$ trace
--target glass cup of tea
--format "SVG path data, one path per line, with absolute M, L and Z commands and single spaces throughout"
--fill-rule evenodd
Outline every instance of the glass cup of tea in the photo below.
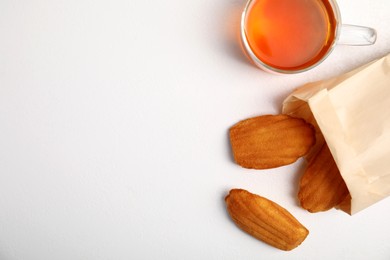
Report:
M 290 74 L 303 72 L 315 67 L 325 60 L 332 51 L 336 44 L 357 45 L 370 45 L 375 43 L 376 39 L 376 31 L 371 28 L 354 25 L 346 25 L 341 23 L 341 16 L 336 1 L 332 0 L 249 0 L 242 14 L 241 23 L 241 39 L 245 50 L 249 57 L 257 66 L 266 71 L 283 74 Z

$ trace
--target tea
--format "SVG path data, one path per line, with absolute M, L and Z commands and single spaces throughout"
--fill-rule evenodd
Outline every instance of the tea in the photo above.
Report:
M 246 39 L 254 55 L 265 64 L 283 70 L 298 70 L 306 68 L 314 64 L 323 58 L 332 45 L 334 40 L 337 22 L 332 10 L 332 7 L 327 0 L 256 0 L 251 2 L 246 11 L 246 18 L 244 22 L 244 28 Z

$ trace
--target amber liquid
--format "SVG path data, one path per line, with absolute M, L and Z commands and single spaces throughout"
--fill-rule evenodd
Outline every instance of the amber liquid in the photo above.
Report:
M 335 37 L 335 30 L 337 22 L 330 4 L 327 0 L 258 0 L 252 2 L 248 8 L 245 23 L 245 32 L 247 41 L 253 52 L 262 62 L 278 69 L 285 70 L 300 70 L 309 67 L 322 59 L 332 45 Z

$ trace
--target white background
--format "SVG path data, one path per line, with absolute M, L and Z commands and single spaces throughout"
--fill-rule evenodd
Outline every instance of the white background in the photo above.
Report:
M 305 83 L 338 75 L 384 55 L 390 51 L 390 2 L 386 0 L 339 0 L 344 22 L 375 27 L 378 33 L 377 44 L 369 47 L 338 46 L 328 59 L 314 70 L 298 75 L 277 76 L 268 74 L 251 65 L 241 51 L 238 38 L 238 27 L 244 0 L 167 0 L 163 1 L 105 0 L 0 0 L 0 260 L 81 259 L 349 259 L 390 259 L 390 199 L 386 199 L 352 217 L 340 211 L 332 210 L 324 213 L 310 214 L 298 206 L 296 195 L 302 160 L 293 165 L 265 171 L 254 171 L 241 168 L 233 163 L 227 133 L 229 128 L 238 121 L 252 116 L 280 112 L 282 100 L 294 89 Z M 301 246 L 290 252 L 280 251 L 254 239 L 237 228 L 226 213 L 224 199 L 228 191 L 233 187 L 243 188 L 271 199 L 285 207 L 310 230 L 310 235 Z

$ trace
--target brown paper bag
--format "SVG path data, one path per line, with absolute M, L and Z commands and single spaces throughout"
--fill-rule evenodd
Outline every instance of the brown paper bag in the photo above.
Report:
M 390 195 L 390 54 L 384 57 L 345 74 L 331 79 L 307 84 L 293 92 L 283 103 L 283 113 L 302 118 L 315 125 L 317 132 L 317 142 L 312 154 L 326 141 L 330 149 L 342 176 L 346 183 L 351 195 L 351 205 L 350 214 L 354 214 Z

